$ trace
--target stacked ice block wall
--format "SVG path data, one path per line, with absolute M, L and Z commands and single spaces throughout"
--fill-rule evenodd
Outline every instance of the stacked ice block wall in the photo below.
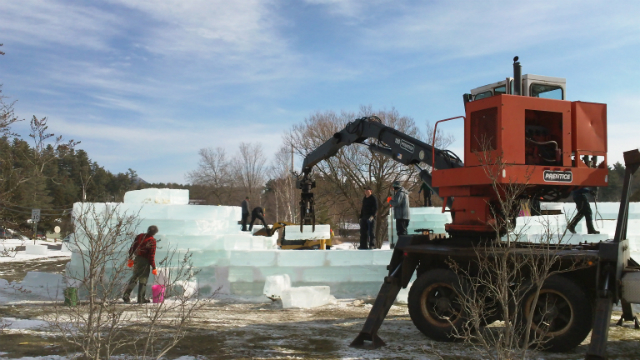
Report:
M 587 235 L 586 223 L 584 219 L 580 221 L 576 227 L 576 235 L 566 231 L 567 224 L 576 213 L 576 207 L 574 203 L 542 203 L 541 210 L 551 210 L 562 211 L 561 215 L 529 216 L 518 217 L 515 233 L 519 234 L 518 241 L 526 241 L 537 242 L 546 237 L 548 229 L 556 241 L 559 241 L 558 237 L 562 237 L 562 243 L 576 244 L 584 242 L 594 243 L 613 238 L 615 231 L 620 203 L 606 202 L 604 203 L 591 203 L 593 218 L 596 230 L 600 231 L 600 234 Z M 443 213 L 440 207 L 421 207 L 410 209 L 410 220 L 408 228 L 408 234 L 415 234 L 415 229 L 432 229 L 436 233 L 444 233 L 444 224 L 451 222 L 450 213 Z M 627 236 L 630 241 L 630 249 L 633 257 L 636 261 L 640 260 L 640 203 L 629 203 L 629 215 Z M 389 218 L 388 228 L 390 239 L 393 234 L 393 243 L 397 241 L 395 222 L 391 223 L 392 219 L 392 214 Z
M 249 232 L 241 232 L 238 222 L 241 215 L 240 207 L 188 205 L 188 194 L 185 190 L 147 189 L 127 193 L 124 203 L 74 203 L 74 212 L 76 216 L 89 207 L 95 208 L 98 213 L 117 206 L 120 211 L 138 215 L 141 221 L 135 232 L 146 232 L 148 225 L 157 225 L 160 231 L 156 237 L 161 239 L 157 258 L 161 258 L 169 248 L 192 252 L 194 265 L 201 271 L 197 274 L 198 285 L 203 293 L 209 293 L 217 289 L 222 293 L 241 295 L 261 295 L 266 276 L 288 274 L 293 286 L 330 286 L 332 295 L 340 297 L 365 296 L 375 296 L 379 290 L 391 257 L 391 250 L 371 250 L 367 251 L 349 250 L 278 250 L 275 237 L 252 236 Z M 613 236 L 618 208 L 618 203 L 599 203 L 597 213 L 592 203 L 596 224 L 604 235 L 587 235 L 582 221 L 577 228 L 578 233 L 569 240 L 576 243 L 582 241 L 596 242 Z M 517 226 L 523 229 L 527 239 L 534 241 L 543 231 L 544 227 L 539 220 L 548 221 L 560 231 L 564 231 L 566 224 L 565 216 L 571 216 L 575 210 L 574 203 L 543 205 L 564 210 L 566 215 L 518 218 Z M 451 221 L 449 213 L 442 213 L 440 207 L 411 208 L 410 215 L 409 233 L 413 234 L 415 229 L 431 228 L 437 233 L 444 233 L 444 224 Z M 640 204 L 634 203 L 630 205 L 629 236 L 635 260 L 640 260 L 639 244 L 640 238 Z M 298 227 L 288 227 L 287 239 L 304 238 L 312 231 L 307 226 L 301 235 Z M 78 254 L 74 252 L 69 269 L 77 271 L 83 269 Z M 330 229 L 326 225 L 317 227 L 314 237 L 326 237 Z M 121 257 L 127 258 L 124 251 Z

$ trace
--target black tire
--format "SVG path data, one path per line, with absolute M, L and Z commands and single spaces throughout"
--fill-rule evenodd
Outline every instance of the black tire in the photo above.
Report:
M 439 341 L 454 341 L 456 331 L 461 331 L 466 321 L 462 307 L 458 300 L 461 289 L 459 278 L 452 270 L 434 269 L 426 272 L 419 276 L 412 286 L 408 298 L 408 309 L 411 318 L 416 327 L 424 334 L 430 338 Z
M 578 346 L 588 335 L 592 327 L 593 312 L 591 304 L 584 290 L 573 281 L 563 276 L 553 276 L 546 280 L 540 291 L 539 297 L 534 310 L 531 328 L 531 336 L 544 337 L 542 346 L 545 351 L 556 352 L 563 352 L 571 350 Z M 520 317 L 525 324 L 529 316 L 536 290 L 532 290 L 523 298 L 523 302 L 520 307 L 523 313 Z

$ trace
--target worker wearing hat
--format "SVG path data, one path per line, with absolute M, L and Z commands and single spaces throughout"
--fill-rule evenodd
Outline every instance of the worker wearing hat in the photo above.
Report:
M 391 207 L 392 205 L 394 212 L 394 217 L 396 221 L 396 228 L 398 236 L 408 234 L 407 230 L 409 222 L 409 200 L 408 191 L 402 187 L 399 181 L 394 181 L 392 185 L 394 192 L 393 198 L 388 196 L 387 201 Z

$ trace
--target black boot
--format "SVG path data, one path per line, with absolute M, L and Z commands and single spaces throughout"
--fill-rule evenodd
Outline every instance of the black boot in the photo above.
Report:
M 138 296 L 137 301 L 139 304 L 146 303 L 150 303 L 150 301 L 149 299 L 145 299 L 146 291 L 146 284 L 144 284 L 140 283 L 138 286 Z

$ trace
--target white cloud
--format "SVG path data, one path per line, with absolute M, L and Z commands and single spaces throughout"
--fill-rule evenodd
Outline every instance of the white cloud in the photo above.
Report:
M 237 1 L 215 0 L 153 0 L 145 1 L 111 0 L 114 2 L 145 14 L 158 22 L 148 32 L 145 47 L 151 52 L 167 55 L 205 56 L 210 61 L 220 61 L 220 58 L 244 62 L 244 58 L 237 58 L 241 54 L 255 57 L 272 56 L 286 50 L 286 44 L 277 33 L 278 15 L 272 11 L 270 1 L 249 0 Z
M 636 38 L 631 37 L 627 40 L 638 42 L 640 30 L 637 26 L 638 5 L 632 3 L 618 4 L 595 2 L 548 1 L 544 2 L 523 2 L 506 4 L 497 1 L 491 2 L 424 3 L 415 7 L 407 8 L 399 15 L 374 24 L 365 31 L 367 45 L 381 51 L 405 51 L 432 54 L 437 59 L 464 57 L 475 57 L 509 50 L 516 51 L 537 46 L 547 46 L 559 40 L 580 43 L 589 43 L 594 40 L 610 37 L 615 41 L 621 40 L 620 36 L 630 33 L 635 34 Z M 579 14 L 575 11 L 580 8 Z
M 63 44 L 67 46 L 80 47 L 97 50 L 105 50 L 110 48 L 107 41 L 110 37 L 122 31 L 125 23 L 116 16 L 84 3 L 83 6 L 58 0 L 23 0 L 19 1 L 4 1 L 0 7 L 0 32 L 3 36 L 3 42 L 7 45 L 13 42 L 45 47 L 50 48 Z

